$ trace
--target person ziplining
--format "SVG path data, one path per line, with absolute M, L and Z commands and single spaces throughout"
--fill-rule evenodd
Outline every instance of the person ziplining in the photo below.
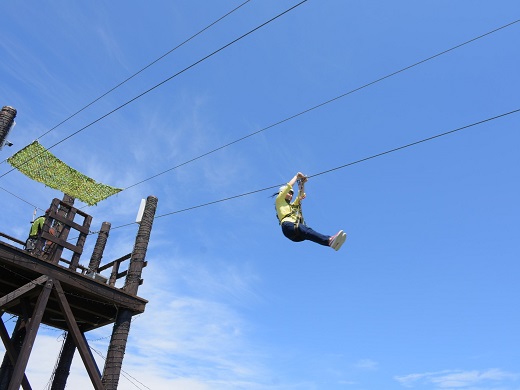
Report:
M 328 246 L 338 251 L 345 241 L 347 236 L 345 232 L 341 230 L 333 236 L 328 236 L 317 232 L 305 224 L 302 212 L 301 202 L 306 196 L 304 189 L 304 185 L 308 178 L 299 171 L 286 185 L 280 187 L 279 191 L 276 195 L 275 206 L 278 220 L 281 226 L 283 235 L 294 242 L 299 242 L 309 240 L 324 246 Z M 293 186 L 298 182 L 298 193 L 293 203 L 292 201 L 294 194 Z

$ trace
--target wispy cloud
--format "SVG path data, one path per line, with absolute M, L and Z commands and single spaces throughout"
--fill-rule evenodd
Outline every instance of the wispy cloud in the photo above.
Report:
M 164 388 L 190 388 L 197 389 L 234 388 L 230 383 L 236 381 L 250 384 L 246 388 L 263 382 L 262 378 L 266 375 L 263 354 L 257 345 L 253 345 L 248 335 L 250 331 L 248 323 L 243 319 L 235 305 L 244 300 L 249 301 L 255 296 L 251 291 L 254 279 L 247 268 L 224 269 L 219 272 L 209 273 L 204 265 L 176 261 L 175 263 L 162 265 L 161 269 L 147 269 L 148 276 L 156 281 L 142 293 L 150 300 L 145 315 L 132 323 L 131 335 L 139 335 L 130 341 L 128 353 L 125 364 L 131 372 L 142 372 L 145 366 L 147 372 L 164 379 Z
M 395 379 L 404 386 L 410 388 L 416 387 L 423 388 L 424 384 L 429 385 L 436 389 L 469 389 L 473 390 L 482 389 L 513 389 L 506 386 L 518 381 L 519 374 L 509 372 L 495 368 L 483 371 L 475 370 L 446 370 L 434 372 L 419 373 L 400 376 L 396 376 Z
M 365 370 L 375 370 L 378 368 L 378 364 L 376 361 L 369 359 L 361 359 L 355 363 L 355 368 Z

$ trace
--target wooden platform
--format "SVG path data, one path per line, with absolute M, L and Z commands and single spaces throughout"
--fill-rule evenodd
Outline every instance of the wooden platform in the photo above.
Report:
M 37 298 L 40 294 L 49 278 L 58 281 L 61 286 L 77 324 L 81 332 L 86 332 L 115 322 L 118 312 L 122 309 L 128 309 L 134 315 L 143 313 L 148 300 L 129 294 L 122 290 L 65 267 L 42 260 L 21 249 L 0 241 L 0 311 L 22 317 L 32 312 Z M 55 328 L 67 330 L 66 319 L 60 308 L 60 303 L 54 294 L 51 294 L 42 318 L 42 323 Z

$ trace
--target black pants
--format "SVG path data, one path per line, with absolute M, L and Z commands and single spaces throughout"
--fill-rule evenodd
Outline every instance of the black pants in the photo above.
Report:
M 297 229 L 293 222 L 283 222 L 281 225 L 283 234 L 292 241 L 296 242 L 300 242 L 305 240 L 309 240 L 324 246 L 328 246 L 330 237 L 322 234 L 315 231 L 311 228 L 303 224 L 298 224 Z

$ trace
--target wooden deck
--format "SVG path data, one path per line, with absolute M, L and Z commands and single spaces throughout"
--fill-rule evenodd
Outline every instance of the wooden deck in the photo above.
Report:
M 63 266 L 42 260 L 19 248 L 0 241 L 0 306 L 0 311 L 22 317 L 32 312 L 36 300 L 42 291 L 48 279 L 59 281 L 81 332 L 86 332 L 115 322 L 118 312 L 122 309 L 130 310 L 134 315 L 143 313 L 148 300 L 129 294 L 123 290 Z M 60 302 L 55 295 L 51 294 L 42 318 L 42 323 L 55 328 L 68 330 L 65 316 L 60 308 Z

